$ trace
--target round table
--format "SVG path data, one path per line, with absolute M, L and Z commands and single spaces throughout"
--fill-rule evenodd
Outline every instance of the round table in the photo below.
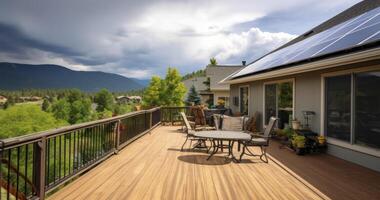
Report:
M 251 140 L 251 135 L 247 133 L 245 133 L 241 131 L 228 131 L 218 130 L 216 131 L 201 131 L 194 133 L 194 136 L 201 138 L 209 139 L 213 142 L 212 143 L 213 150 L 210 155 L 207 159 L 208 160 L 218 151 L 219 147 L 224 148 L 221 146 L 216 144 L 215 141 L 219 141 L 224 142 L 222 141 L 227 141 L 229 142 L 228 149 L 229 151 L 228 156 L 231 155 L 233 160 L 237 161 L 232 152 L 234 142 L 236 141 L 240 142 L 241 141 L 247 141 Z M 223 145 L 222 142 L 221 145 Z

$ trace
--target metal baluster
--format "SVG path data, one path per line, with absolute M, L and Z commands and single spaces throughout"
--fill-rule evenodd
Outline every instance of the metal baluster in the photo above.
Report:
M 18 199 L 19 189 L 19 180 L 20 164 L 20 147 L 21 146 L 17 147 L 17 168 L 16 183 L 16 199 Z

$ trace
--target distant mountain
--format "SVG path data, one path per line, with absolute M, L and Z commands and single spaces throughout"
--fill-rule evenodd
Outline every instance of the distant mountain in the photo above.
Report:
M 129 78 L 131 79 L 143 86 L 146 87 L 149 85 L 150 81 L 149 79 L 143 79 Z
M 7 90 L 14 90 L 35 88 L 36 89 L 52 89 L 75 88 L 85 91 L 93 92 L 105 88 L 111 91 L 126 91 L 140 89 L 145 86 L 132 79 L 120 75 L 95 71 L 74 71 L 58 65 L 34 65 L 10 63 L 0 63 L 0 89 Z

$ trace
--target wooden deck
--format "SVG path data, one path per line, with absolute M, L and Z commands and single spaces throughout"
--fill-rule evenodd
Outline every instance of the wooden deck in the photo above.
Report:
M 316 188 L 332 199 L 337 200 L 354 200 L 358 199 L 367 200 L 380 200 L 380 173 L 378 172 L 327 154 L 308 154 L 304 156 L 299 156 L 289 149 L 280 148 L 280 143 L 276 141 L 272 141 L 268 151 L 272 156 L 280 161 L 299 176 L 306 180 Z
M 241 163 L 234 163 L 225 158 L 225 154 L 219 154 L 206 162 L 207 154 L 200 152 L 183 152 L 179 150 L 184 140 L 184 134 L 178 131 L 178 127 L 162 126 L 157 128 L 150 134 L 144 136 L 126 147 L 116 155 L 111 157 L 49 197 L 49 199 L 151 199 L 293 199 L 329 199 L 320 192 L 296 175 L 292 175 L 279 165 L 270 160 L 268 164 L 262 162 L 257 158 L 250 158 Z

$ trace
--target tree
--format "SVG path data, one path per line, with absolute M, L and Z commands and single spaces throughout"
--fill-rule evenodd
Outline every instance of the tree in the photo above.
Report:
M 101 112 L 108 110 L 109 111 L 113 111 L 115 104 L 113 95 L 108 90 L 104 89 L 102 89 L 102 90 L 95 94 L 94 101 L 97 105 L 96 111 Z
M 75 101 L 71 104 L 70 115 L 68 122 L 71 124 L 73 124 L 85 122 L 90 121 L 92 118 L 91 106 L 91 102 L 89 98 L 83 98 L 85 99 Z
M 63 120 L 68 121 L 70 117 L 70 103 L 68 103 L 66 99 L 63 98 L 58 100 L 52 105 L 52 112 L 55 118 Z
M 91 106 L 92 102 L 89 98 L 80 93 L 79 94 L 75 91 L 73 92 L 69 92 L 68 96 L 64 98 L 62 98 L 55 102 L 52 106 L 52 111 L 54 116 L 58 119 L 62 119 L 67 121 L 71 124 L 73 124 L 90 121 L 91 120 L 95 118 L 92 111 Z
M 213 57 L 214 58 L 210 58 L 210 64 L 213 65 L 217 65 L 217 60 Z
M 50 103 L 48 99 L 44 99 L 42 105 L 42 110 L 46 112 L 46 110 L 47 112 L 50 106 Z
M 189 91 L 187 99 L 187 103 L 194 103 L 195 105 L 199 105 L 201 101 L 200 97 L 194 85 L 193 84 Z
M 164 84 L 163 80 L 159 77 L 157 76 L 153 76 L 147 89 L 145 90 L 143 99 L 146 106 L 161 106 L 161 101 L 163 97 L 162 95 L 163 93 L 164 88 Z
M 179 106 L 183 105 L 183 99 L 186 92 L 186 88 L 184 84 L 181 80 L 182 79 L 177 69 L 169 67 L 165 78 L 164 81 L 164 92 L 162 96 L 164 101 L 163 100 L 163 105 L 168 106 Z
M 30 104 L 26 104 L 22 105 L 16 105 L 11 107 L 6 110 L 0 110 L 0 139 L 8 138 L 13 137 L 24 135 L 29 133 L 33 133 L 63 126 L 67 124 L 67 122 L 60 120 L 55 119 L 51 113 L 43 112 L 39 106 Z
M 166 76 L 163 80 L 157 76 L 153 76 L 150 83 L 149 87 L 145 91 L 143 99 L 144 101 L 144 105 L 149 107 L 156 106 L 179 106 L 183 105 L 183 98 L 186 92 L 185 85 L 181 81 L 182 79 L 177 69 L 173 68 L 168 68 Z

